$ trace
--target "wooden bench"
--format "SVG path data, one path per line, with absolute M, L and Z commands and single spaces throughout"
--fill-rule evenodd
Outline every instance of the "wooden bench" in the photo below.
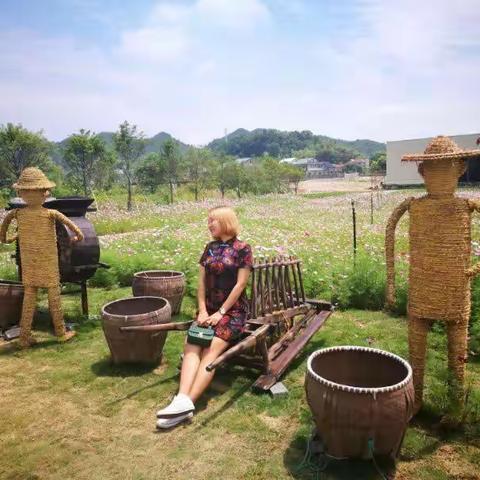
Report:
M 228 349 L 206 368 L 211 371 L 226 363 L 232 363 L 250 367 L 260 370 L 261 374 L 252 387 L 257 390 L 267 391 L 278 382 L 281 376 L 311 338 L 323 325 L 333 311 L 330 302 L 309 299 L 305 297 L 300 259 L 290 256 L 254 259 L 249 288 L 250 304 L 250 312 L 242 339 Z M 193 321 L 177 322 L 163 324 L 120 328 L 125 331 L 156 331 L 187 330 Z

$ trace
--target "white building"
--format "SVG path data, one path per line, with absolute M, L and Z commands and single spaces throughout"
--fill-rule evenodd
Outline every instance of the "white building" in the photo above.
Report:
M 412 185 L 423 184 L 423 180 L 417 170 L 417 166 L 416 162 L 402 162 L 401 157 L 406 154 L 419 153 L 423 152 L 428 144 L 432 139 L 432 137 L 428 138 L 413 139 L 396 141 L 387 141 L 386 145 L 387 155 L 386 176 L 383 184 L 392 186 L 399 185 Z M 471 150 L 480 148 L 476 141 L 480 141 L 480 133 L 473 134 L 450 136 L 457 144 L 460 148 Z M 472 175 L 470 179 L 467 171 L 465 175 L 465 180 L 479 181 L 478 175 Z

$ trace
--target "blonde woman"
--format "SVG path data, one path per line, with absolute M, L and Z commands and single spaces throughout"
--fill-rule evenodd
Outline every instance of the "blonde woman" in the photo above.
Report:
M 207 244 L 200 259 L 198 293 L 198 306 L 197 323 L 202 326 L 211 326 L 214 330 L 214 337 L 209 347 L 185 343 L 179 392 L 167 407 L 157 412 L 157 428 L 170 428 L 193 416 L 194 405 L 213 379 L 214 372 L 207 372 L 206 367 L 225 351 L 229 345 L 241 337 L 248 314 L 248 304 L 245 291 L 253 261 L 251 247 L 237 238 L 240 228 L 236 213 L 229 207 L 221 206 L 210 209 L 208 217 L 208 228 L 213 240 Z

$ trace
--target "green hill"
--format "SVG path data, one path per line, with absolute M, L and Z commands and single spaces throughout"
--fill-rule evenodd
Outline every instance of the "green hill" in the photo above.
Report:
M 342 162 L 354 157 L 370 157 L 376 153 L 385 151 L 385 144 L 369 140 L 360 140 L 350 141 L 319 135 L 315 135 L 310 131 L 282 131 L 274 129 L 257 129 L 250 131 L 243 129 L 238 129 L 226 136 L 214 140 L 207 146 L 215 151 L 241 157 L 252 157 L 267 154 L 277 157 L 289 157 L 294 156 L 303 157 L 310 156 L 337 163 Z

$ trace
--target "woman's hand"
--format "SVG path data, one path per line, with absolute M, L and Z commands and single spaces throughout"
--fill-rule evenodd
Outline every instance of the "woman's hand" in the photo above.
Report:
M 206 325 L 209 318 L 209 315 L 207 311 L 202 311 L 201 313 L 200 311 L 197 317 L 197 323 L 202 326 L 202 325 Z
M 217 312 L 208 317 L 207 322 L 208 325 L 215 326 L 221 319 L 223 315 L 219 312 Z

